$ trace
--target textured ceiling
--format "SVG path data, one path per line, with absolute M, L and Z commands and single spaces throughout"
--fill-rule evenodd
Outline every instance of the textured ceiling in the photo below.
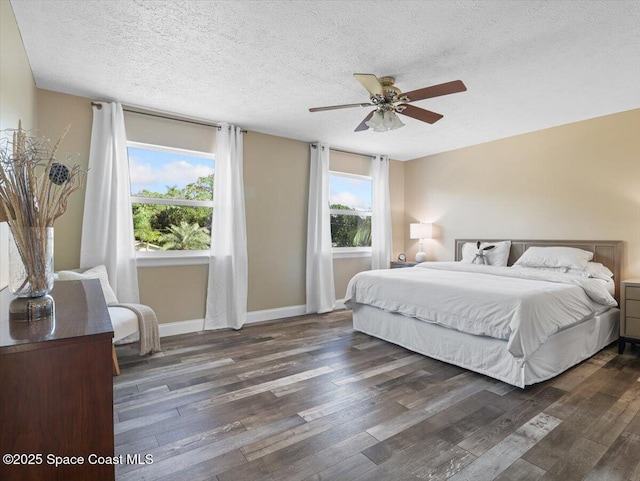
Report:
M 640 107 L 640 2 L 632 1 L 239 1 L 166 1 L 154 0 L 81 1 L 11 0 L 38 87 L 98 99 L 113 99 L 129 104 L 216 121 L 227 121 L 252 130 L 308 141 L 321 140 L 339 148 L 382 154 L 405 160 L 567 123 Z M 370 109 L 358 108 L 309 114 L 309 107 L 368 101 L 368 94 L 351 75 L 357 72 L 396 76 L 396 86 L 406 91 L 461 78 L 469 91 L 414 103 L 445 116 L 433 126 L 402 116 L 407 127 L 386 133 L 352 132 Z

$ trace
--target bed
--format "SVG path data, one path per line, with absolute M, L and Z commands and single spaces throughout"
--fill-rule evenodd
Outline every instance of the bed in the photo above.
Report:
M 512 266 L 529 247 L 557 246 L 577 248 L 594 253 L 593 262 L 601 263 L 614 274 L 606 289 L 610 294 L 603 294 L 597 282 L 549 272 L 531 274 L 520 267 L 469 266 L 461 263 L 424 263 L 411 268 L 363 272 L 351 279 L 344 304 L 353 311 L 353 325 L 356 330 L 401 346 L 418 353 L 486 375 L 521 388 L 549 379 L 590 357 L 618 338 L 619 308 L 618 310 L 621 251 L 621 241 L 557 241 L 523 240 L 511 242 L 507 265 Z M 477 240 L 456 240 L 455 261 L 461 260 L 463 245 Z M 490 244 L 496 240 L 479 240 Z

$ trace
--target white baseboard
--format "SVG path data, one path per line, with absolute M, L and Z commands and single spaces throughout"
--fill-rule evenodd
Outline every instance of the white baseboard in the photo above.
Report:
M 306 305 L 294 305 L 296 306 L 291 306 L 248 312 L 245 324 L 249 324 L 277 319 L 292 317 L 303 315 L 306 313 Z
M 166 323 L 159 323 L 159 331 L 160 337 L 170 336 L 195 332 L 202 331 L 204 324 L 204 319 L 195 319 L 193 320 L 181 321 Z
M 277 308 L 248 312 L 245 324 L 250 324 L 298 316 L 306 314 L 306 305 L 296 305 Z M 159 324 L 160 337 L 164 337 L 201 331 L 204 329 L 204 319 L 196 319 L 192 320 Z M 336 309 L 344 309 L 344 299 L 336 300 Z
M 257 323 L 271 320 L 280 319 L 304 315 L 306 314 L 306 305 L 297 305 L 295 306 L 291 306 L 248 312 L 245 324 Z M 335 309 L 345 309 L 344 299 L 340 299 L 335 302 Z

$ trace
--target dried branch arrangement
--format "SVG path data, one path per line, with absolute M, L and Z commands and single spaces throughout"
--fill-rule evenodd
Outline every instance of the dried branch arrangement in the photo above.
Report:
M 5 136 L 0 141 L 0 209 L 11 225 L 27 227 L 52 227 L 56 219 L 67 210 L 68 197 L 82 186 L 86 177 L 86 172 L 77 164 L 70 169 L 63 163 L 56 162 L 56 153 L 68 130 L 68 126 L 53 146 L 47 139 L 27 135 L 20 122 L 17 130 L 9 129 L 4 132 L 13 134 L 11 139 Z
M 44 138 L 28 135 L 19 121 L 18 130 L 7 129 L 0 141 L 0 217 L 7 220 L 25 268 L 26 277 L 25 282 L 31 284 L 32 290 L 39 291 L 37 287 L 47 280 L 40 279 L 46 274 L 42 270 L 47 258 L 46 228 L 53 227 L 55 220 L 67 210 L 67 203 L 69 196 L 83 185 L 87 173 L 77 164 L 69 168 L 65 164 L 56 161 L 57 151 L 68 130 L 68 127 L 54 144 Z M 72 160 L 68 155 L 66 161 Z

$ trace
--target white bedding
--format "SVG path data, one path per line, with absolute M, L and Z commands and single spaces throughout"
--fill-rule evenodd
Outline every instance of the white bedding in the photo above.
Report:
M 555 334 L 526 361 L 521 363 L 507 352 L 507 342 L 489 337 L 472 335 L 366 305 L 355 303 L 353 307 L 353 321 L 354 329 L 436 359 L 472 370 L 522 388 L 526 386 L 552 378 L 574 365 L 590 357 L 618 338 L 619 326 L 619 310 L 614 308 Z
M 593 279 L 553 272 L 538 272 L 528 268 L 487 266 L 452 262 L 421 263 L 414 268 L 360 272 L 349 282 L 344 304 L 349 308 L 353 302 L 369 305 L 475 335 L 487 336 L 508 341 L 508 351 L 522 363 L 536 352 L 551 335 L 607 310 L 617 304 L 603 283 Z

